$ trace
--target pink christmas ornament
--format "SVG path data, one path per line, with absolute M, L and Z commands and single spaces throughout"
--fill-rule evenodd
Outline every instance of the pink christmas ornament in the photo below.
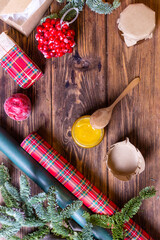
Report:
M 31 113 L 31 102 L 29 98 L 26 95 L 19 93 L 13 95 L 7 99 L 6 100 L 4 104 L 4 109 L 6 113 L 10 118 L 15 120 L 18 121 L 26 120 L 30 115 Z

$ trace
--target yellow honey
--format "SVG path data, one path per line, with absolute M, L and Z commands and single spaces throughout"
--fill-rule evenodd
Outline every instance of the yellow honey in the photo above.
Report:
M 84 148 L 91 148 L 97 145 L 102 141 L 104 134 L 104 129 L 95 129 L 91 126 L 90 121 L 90 116 L 86 115 L 88 116 L 83 116 L 76 120 L 74 124 L 73 123 L 72 132 L 72 136 L 77 145 Z

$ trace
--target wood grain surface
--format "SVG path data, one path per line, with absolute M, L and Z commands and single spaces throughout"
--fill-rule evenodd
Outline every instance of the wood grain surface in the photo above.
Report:
M 35 38 L 35 31 L 27 38 L 1 21 L 0 24 L 0 32 L 7 30 L 9 34 L 32 59 L 42 68 L 45 73 L 44 77 L 35 84 L 29 90 L 22 90 L 0 67 L 0 124 L 20 143 L 31 131 L 37 131 L 53 146 L 93 183 L 121 208 L 127 200 L 133 197 L 144 187 L 150 185 L 154 185 L 157 189 L 157 196 L 144 202 L 139 213 L 133 219 L 143 228 L 156 240 L 160 239 L 160 201 L 159 197 L 160 181 L 160 0 L 142 0 L 138 1 L 130 0 L 122 0 L 121 7 L 109 16 L 99 15 L 92 12 L 87 6 L 79 16 L 78 20 L 73 26 L 76 32 L 76 40 L 77 44 L 74 49 L 74 53 L 58 59 L 45 60 L 41 54 L 37 49 Z M 112 119 L 105 132 L 105 137 L 99 146 L 91 149 L 83 149 L 77 146 L 73 141 L 71 135 L 71 128 L 75 120 L 82 115 L 89 114 L 100 107 L 109 106 L 132 79 L 137 76 L 141 76 L 141 83 L 127 96 L 118 104 L 113 113 Z M 121 12 L 129 3 L 142 2 L 156 11 L 157 20 L 157 26 L 153 38 L 131 48 L 127 48 L 118 33 L 116 21 Z M 146 169 L 140 176 L 134 177 L 130 182 L 122 182 L 113 177 L 108 171 L 103 160 L 108 148 L 117 141 L 127 138 L 141 151 L 144 156 L 146 163 Z M 17 92 L 25 93 L 30 97 L 33 107 L 31 117 L 26 121 L 18 123 L 8 118 L 4 111 L 3 106 L 6 98 Z M 0 162 L 5 162 L 10 169 L 13 183 L 17 186 L 20 172 L 6 160 L 5 156 L 1 154 Z M 60 10 L 62 6 L 54 1 L 50 9 L 46 14 Z M 33 195 L 41 191 L 34 183 L 31 183 Z M 21 236 L 27 232 L 27 229 L 23 229 L 19 236 Z

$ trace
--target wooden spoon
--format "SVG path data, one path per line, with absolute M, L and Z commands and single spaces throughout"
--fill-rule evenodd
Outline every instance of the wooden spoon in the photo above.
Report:
M 108 125 L 109 122 L 111 118 L 112 112 L 117 103 L 128 94 L 128 92 L 132 89 L 140 82 L 140 78 L 138 77 L 137 77 L 130 83 L 120 95 L 114 102 L 112 105 L 106 108 L 103 108 L 96 111 L 92 114 L 90 118 L 90 122 L 93 128 L 97 129 L 101 129 Z

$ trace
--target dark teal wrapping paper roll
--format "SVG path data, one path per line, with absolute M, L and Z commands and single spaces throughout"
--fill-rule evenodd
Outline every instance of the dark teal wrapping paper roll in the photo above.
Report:
M 57 194 L 58 204 L 61 208 L 65 207 L 74 200 L 77 198 L 71 193 L 61 184 L 48 172 L 37 162 L 27 153 L 22 149 L 19 145 L 4 129 L 0 127 L 0 150 L 22 171 L 46 192 L 47 192 L 50 187 L 54 185 L 57 190 Z M 112 238 L 110 234 L 105 229 L 98 227 L 94 226 L 93 229 L 93 233 L 94 237 L 100 240 L 111 240 Z M 73 220 L 74 220 L 82 227 L 86 224 L 85 220 L 82 216 L 83 212 L 88 209 L 84 206 L 79 210 L 72 216 Z

